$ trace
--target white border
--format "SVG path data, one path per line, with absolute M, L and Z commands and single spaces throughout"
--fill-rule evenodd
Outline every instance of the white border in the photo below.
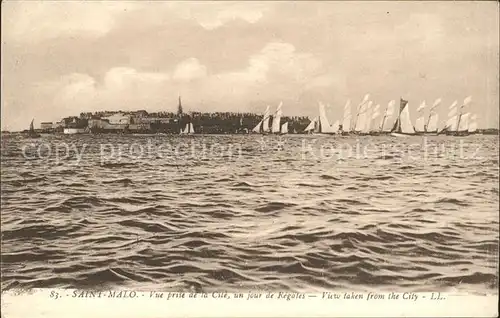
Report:
M 105 318 L 118 317 L 122 318 L 185 317 L 332 317 L 340 316 L 347 317 L 498 317 L 498 294 L 494 295 L 477 296 L 462 294 L 440 293 L 441 300 L 432 300 L 433 295 L 436 299 L 437 293 L 396 293 L 400 299 L 388 299 L 389 292 L 382 292 L 385 296 L 384 300 L 367 300 L 368 293 L 357 293 L 363 295 L 363 299 L 344 299 L 344 293 L 351 294 L 351 292 L 334 292 L 341 295 L 341 299 L 323 299 L 323 293 L 290 293 L 301 299 L 276 299 L 279 292 L 274 292 L 273 299 L 269 298 L 266 292 L 261 293 L 260 299 L 247 300 L 248 293 L 244 293 L 243 299 L 234 299 L 234 293 L 227 293 L 227 298 L 223 298 L 222 292 L 207 293 L 206 298 L 201 294 L 193 294 L 197 297 L 190 298 L 190 293 L 184 293 L 184 298 L 167 299 L 169 292 L 163 291 L 163 298 L 150 297 L 150 291 L 136 291 L 136 298 L 117 298 L 119 291 L 124 291 L 121 296 L 129 295 L 135 291 L 129 290 L 115 290 L 115 297 L 109 297 L 110 290 L 102 291 L 101 297 L 73 297 L 74 293 L 81 294 L 83 290 L 67 289 L 35 289 L 27 291 L 11 290 L 2 293 L 2 316 L 6 318 L 67 317 L 76 318 L 80 317 Z M 178 297 L 180 293 L 170 294 Z M 403 299 L 404 294 L 408 299 Z

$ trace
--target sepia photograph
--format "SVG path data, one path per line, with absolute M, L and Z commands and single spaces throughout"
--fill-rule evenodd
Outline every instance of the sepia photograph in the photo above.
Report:
M 1 35 L 1 291 L 46 288 L 73 289 L 66 297 L 87 297 L 89 291 L 114 290 L 206 293 L 224 299 L 225 293 L 276 292 L 279 298 L 290 300 L 303 298 L 305 293 L 320 293 L 323 299 L 386 299 L 383 293 L 398 292 L 411 302 L 420 298 L 419 293 L 457 293 L 498 296 L 499 186 L 499 4 L 494 1 L 27 1 L 2 0 Z

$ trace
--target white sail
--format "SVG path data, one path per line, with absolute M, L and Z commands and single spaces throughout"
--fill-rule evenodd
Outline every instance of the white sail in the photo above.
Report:
M 457 115 L 457 108 L 455 108 L 451 109 L 448 113 L 448 118 L 449 118 L 453 117 Z
M 432 110 L 441 104 L 442 99 L 441 98 L 437 98 L 439 99 L 436 99 L 432 106 L 431 105 L 430 110 Z
M 466 113 L 461 115 L 459 124 L 458 125 L 458 131 L 468 131 L 469 127 L 469 117 L 470 113 Z
M 415 130 L 419 132 L 423 132 L 425 129 L 425 119 L 422 113 L 421 116 L 418 117 L 415 124 Z
M 288 132 L 288 122 L 285 122 L 281 127 L 281 133 L 283 134 L 287 134 Z
M 366 105 L 361 105 L 361 107 L 359 109 L 357 119 L 354 125 L 354 131 L 359 132 L 361 132 L 364 128 L 366 124 L 367 119 L 366 115 L 366 111 L 367 109 Z
M 350 100 L 348 100 L 344 108 L 344 115 L 342 125 L 342 130 L 346 132 L 350 131 L 351 125 L 352 116 L 351 113 L 351 104 Z
M 262 128 L 263 132 L 268 132 L 270 129 L 269 125 L 270 117 L 270 107 L 269 104 L 266 108 L 264 115 L 263 120 Z
M 457 119 L 457 113 L 458 109 L 457 107 L 458 101 L 455 100 L 451 105 L 450 105 L 448 114 L 448 118 L 455 118 L 456 121 Z
M 375 125 L 376 120 L 380 115 L 380 106 L 381 105 L 377 104 L 374 109 L 372 114 L 371 117 L 370 131 L 377 129 L 378 129 L 378 127 L 374 127 Z
M 414 127 L 413 126 L 411 122 L 411 117 L 410 115 L 408 103 L 407 103 L 400 115 L 401 127 L 401 132 L 405 134 L 411 134 L 415 133 Z
M 260 133 L 263 122 L 263 120 L 261 120 L 255 127 L 252 131 L 256 133 Z
M 455 115 L 451 117 L 446 121 L 446 125 L 445 125 L 448 129 L 450 131 L 457 131 L 458 115 Z
M 319 115 L 320 129 L 320 133 L 331 133 L 334 131 L 333 130 L 327 118 L 326 113 L 325 106 L 323 103 L 319 102 Z
M 371 94 L 366 94 L 363 99 L 361 103 L 358 105 L 356 117 L 354 121 L 353 128 L 354 131 L 361 131 L 363 128 L 365 124 L 366 119 L 365 121 L 366 116 L 364 114 L 364 109 L 366 109 L 366 105 L 369 99 L 370 95 Z
M 416 110 L 418 114 L 418 117 L 415 123 L 415 128 L 414 126 L 415 131 L 422 132 L 426 131 L 425 130 L 425 114 L 424 114 L 426 106 L 426 102 L 424 101 L 423 101 Z
M 189 127 L 188 134 L 193 134 L 195 133 L 193 124 L 191 123 L 189 123 Z
M 437 98 L 429 110 L 429 115 L 426 122 L 424 127 L 425 131 L 432 132 L 436 132 L 438 129 L 438 115 L 436 111 L 435 110 L 440 104 L 442 100 L 440 99 L 442 98 Z
M 393 119 L 394 112 L 395 100 L 391 100 L 388 104 L 388 105 L 386 109 L 380 125 L 380 130 L 383 131 L 387 131 L 389 130 L 393 127 L 394 123 L 394 117 Z
M 455 101 L 450 105 L 448 114 L 448 118 L 456 117 L 457 115 L 458 107 L 457 109 L 458 101 Z
M 470 133 L 476 132 L 477 130 L 477 117 L 474 113 L 474 115 L 471 115 L 470 118 L 469 122 L 468 131 Z
M 280 131 L 280 124 L 282 113 L 282 103 L 281 101 L 277 108 L 277 110 L 273 117 L 272 128 L 272 133 L 279 133 Z
M 469 96 L 465 98 L 464 101 L 463 105 L 466 106 L 472 101 L 472 96 Z
M 317 118 L 314 118 L 310 123 L 305 129 L 304 132 L 306 132 L 313 131 L 315 128 L 315 124 L 317 120 Z
M 188 130 L 188 125 L 186 124 L 182 130 L 181 129 L 180 134 L 187 134 Z
M 331 127 L 333 132 L 338 132 L 339 130 L 339 120 L 335 120 L 335 121 L 332 125 Z
M 437 132 L 438 128 L 438 114 L 436 113 L 431 113 L 430 117 L 429 118 L 426 131 L 429 132 Z
M 419 106 L 416 111 L 419 112 L 423 112 L 426 107 L 426 104 L 425 99 Z
M 363 118 L 364 122 L 363 126 L 360 126 L 360 131 L 364 133 L 369 133 L 370 131 L 372 120 L 372 115 L 374 110 L 372 107 L 373 102 L 371 100 L 366 106 L 366 107 L 363 114 Z
M 368 104 L 367 109 L 365 127 L 363 131 L 363 132 L 368 133 L 371 131 L 371 128 L 373 121 L 376 110 L 377 112 L 377 107 L 371 107 L 373 106 L 373 102 L 371 100 Z
M 458 102 L 456 99 L 449 107 L 450 111 L 451 110 L 457 107 Z
M 254 127 L 252 131 L 256 133 L 265 132 L 267 132 L 269 129 L 269 124 L 270 110 L 270 106 L 267 106 L 263 116 L 263 119 Z

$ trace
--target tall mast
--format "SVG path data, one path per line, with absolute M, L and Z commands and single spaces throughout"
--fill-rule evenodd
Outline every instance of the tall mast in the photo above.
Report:
M 456 130 L 457 132 L 459 131 L 459 127 L 462 115 L 462 110 L 464 106 L 463 104 L 460 108 L 458 117 Z

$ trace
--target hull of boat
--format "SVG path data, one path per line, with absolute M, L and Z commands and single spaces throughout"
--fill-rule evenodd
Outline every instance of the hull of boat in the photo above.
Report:
M 340 134 L 338 133 L 333 132 L 331 133 L 313 133 L 313 135 L 329 136 L 335 136 Z
M 385 136 L 390 135 L 390 132 L 386 132 L 382 131 L 383 132 L 377 131 L 379 132 L 370 132 L 369 135 L 374 136 Z
M 396 133 L 394 132 L 389 134 L 394 137 L 407 137 L 414 136 L 417 134 L 412 134 Z
M 335 132 L 334 132 L 330 132 L 332 133 L 318 133 L 318 135 L 325 135 L 334 136 L 339 134 Z
M 436 136 L 440 133 L 436 132 L 416 132 L 415 135 L 420 136 Z

